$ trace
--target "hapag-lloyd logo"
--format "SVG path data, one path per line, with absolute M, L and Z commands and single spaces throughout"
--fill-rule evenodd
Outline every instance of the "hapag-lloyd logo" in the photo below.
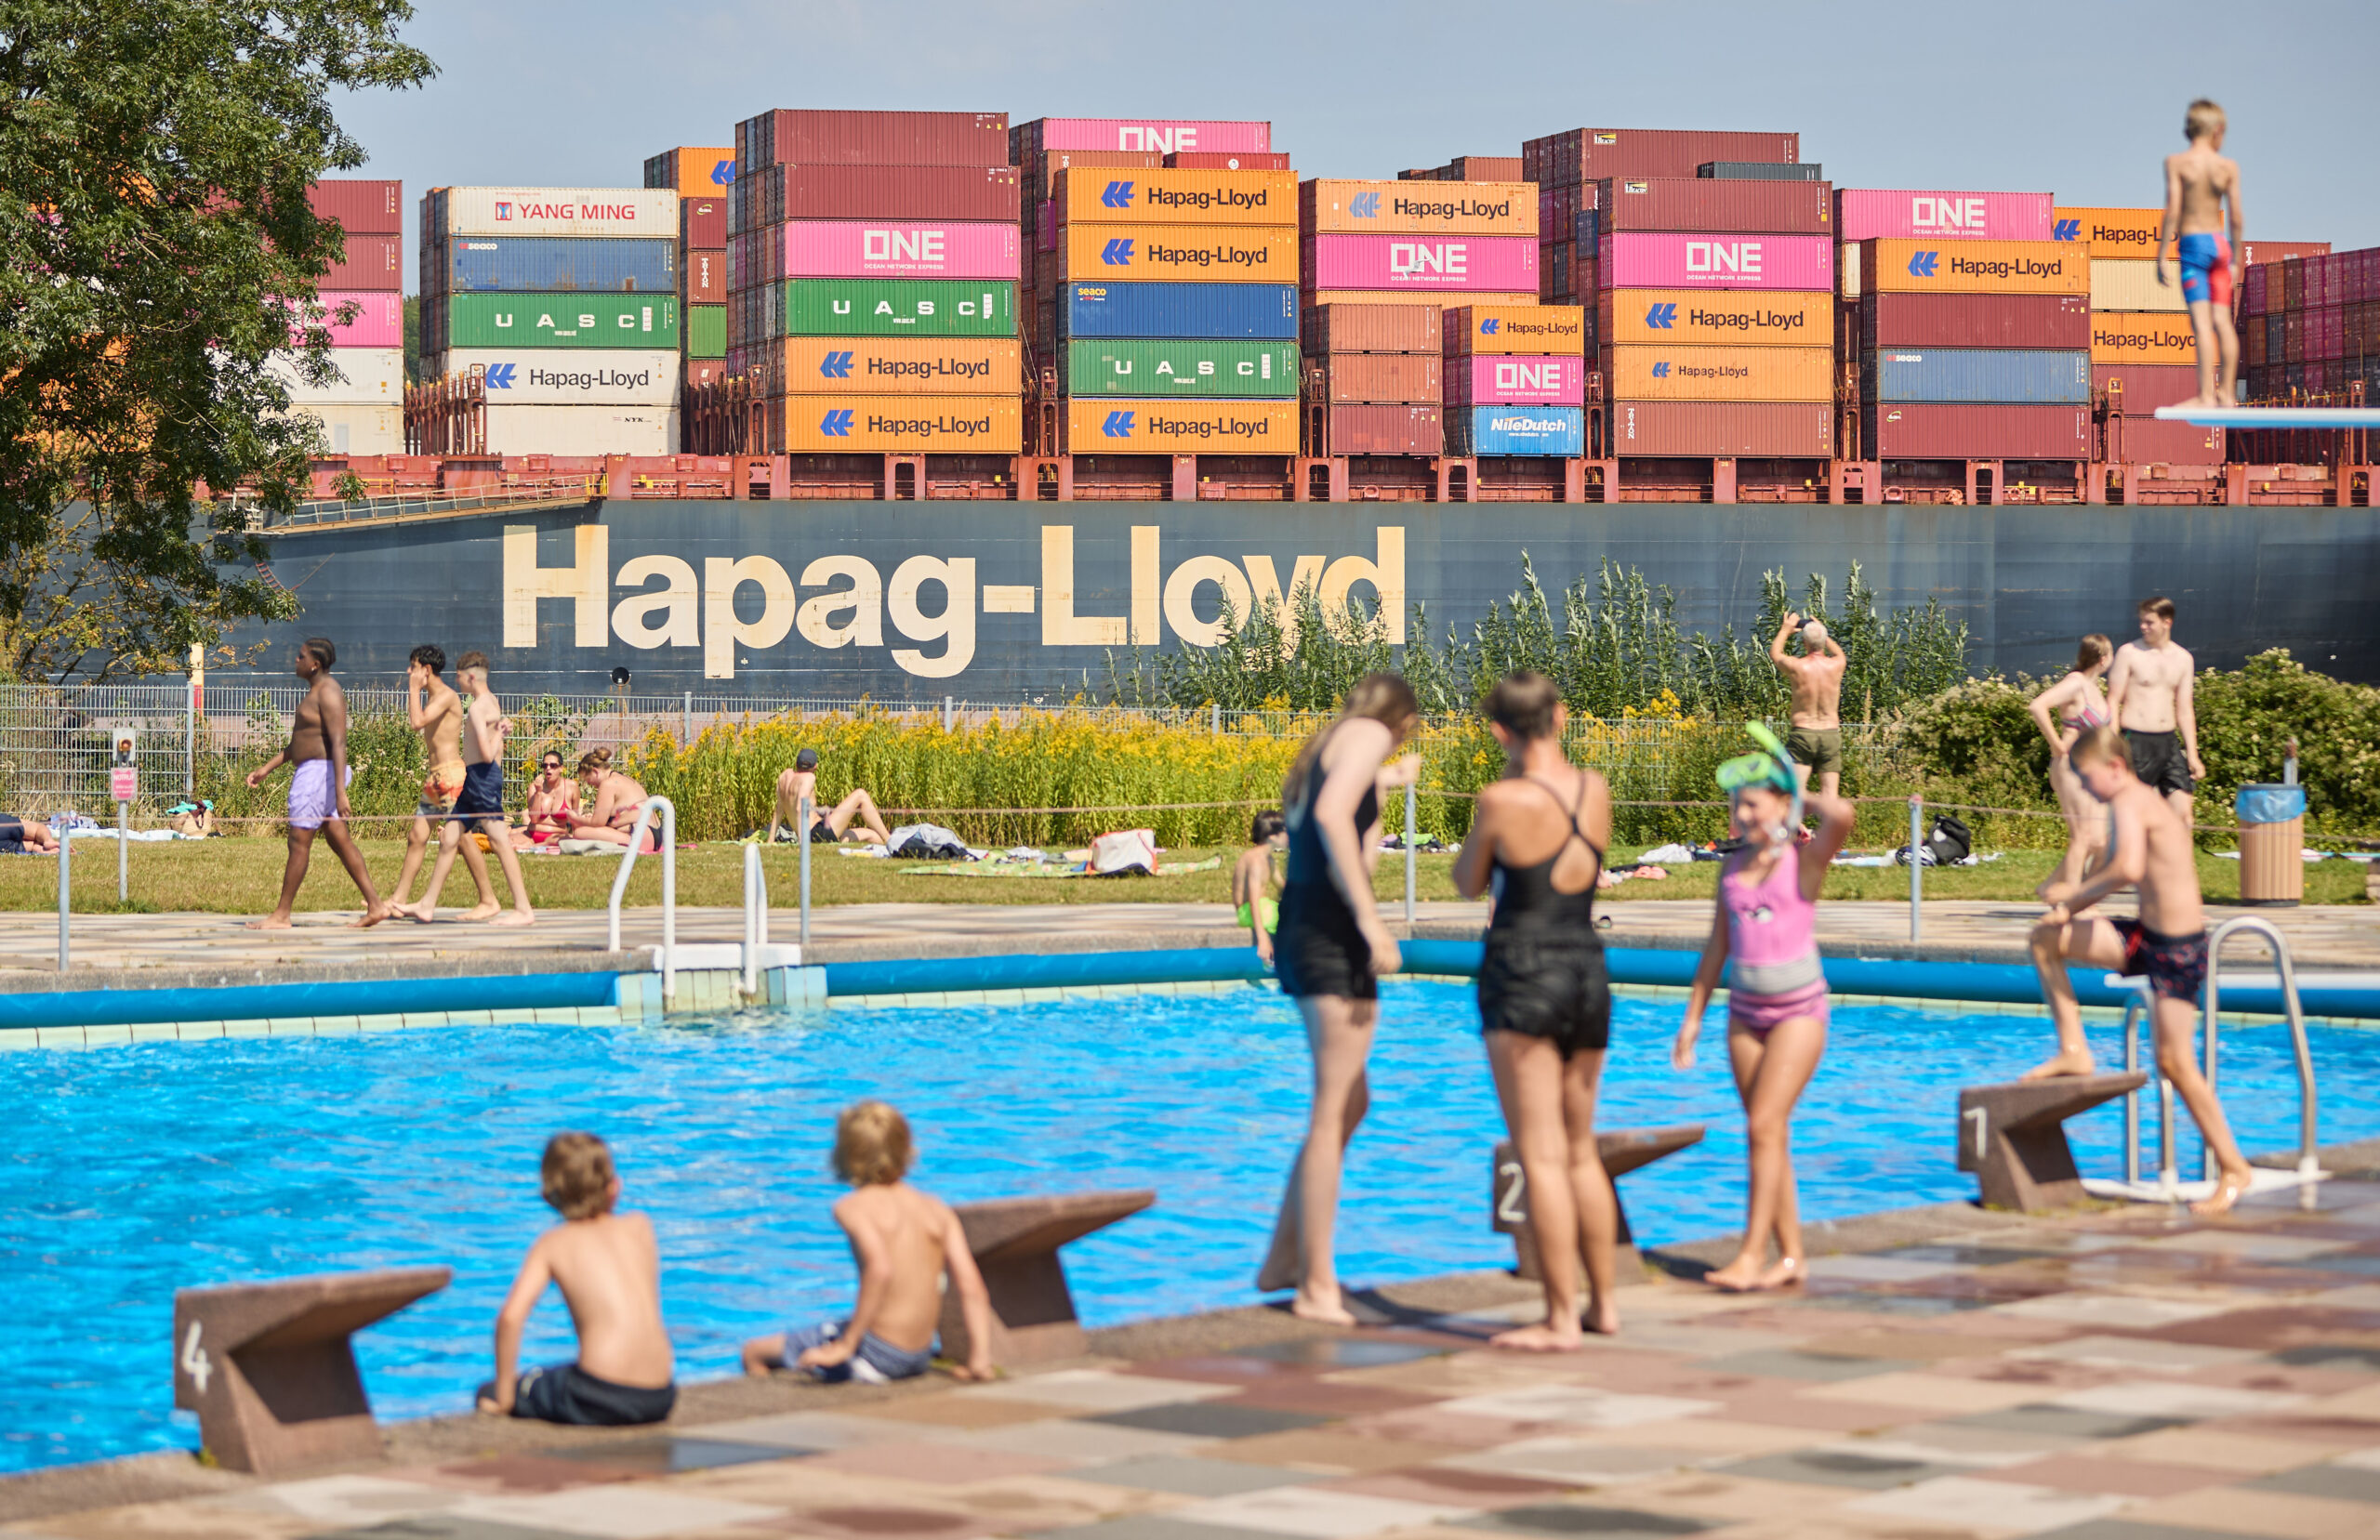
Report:
M 1954 251 L 1949 254 L 1948 267 L 1950 273 L 1956 276 L 2004 279 L 2019 277 L 2056 277 L 2063 274 L 2066 260 L 2063 257 L 2046 261 L 2030 257 L 1990 259 L 1963 256 Z
M 502 533 L 503 646 L 538 646 L 542 602 L 570 604 L 570 645 L 578 650 L 700 651 L 706 678 L 730 679 L 758 654 L 797 644 L 825 650 L 885 648 L 887 620 L 901 639 L 943 648 L 892 647 L 892 662 L 916 678 L 946 678 L 961 674 L 973 661 L 980 614 L 1038 615 L 1043 647 L 1161 646 L 1168 632 L 1193 647 L 1219 647 L 1227 634 L 1221 614 L 1250 618 L 1262 608 L 1294 638 L 1301 593 L 1314 594 L 1332 628 L 1355 633 L 1348 601 L 1361 584 L 1380 639 L 1395 646 L 1407 641 L 1406 528 L 1376 525 L 1372 554 L 1297 554 L 1285 575 L 1271 556 L 1197 551 L 1166 565 L 1160 525 L 1130 527 L 1129 573 L 1120 615 L 1079 612 L 1089 595 L 1078 574 L 1074 524 L 1041 525 L 1039 570 L 1018 584 L 978 584 L 978 557 L 913 554 L 887 573 L 866 557 L 813 548 L 794 574 L 796 538 L 788 532 L 776 551 L 689 560 L 632 534 L 638 553 L 615 566 L 609 525 L 588 522 L 570 531 L 570 554 L 562 565 L 541 566 L 536 525 L 506 525 Z M 1570 429 L 1564 418 L 1513 414 L 1494 417 L 1498 431 L 1545 435 Z M 1094 525 L 1094 537 L 1111 549 L 1118 543 L 1112 525 Z
M 1468 243 L 1392 242 L 1389 248 L 1389 264 L 1392 274 L 1400 277 L 1433 276 L 1467 277 Z
M 1461 218 L 1502 219 L 1511 217 L 1513 205 L 1510 198 L 1494 204 L 1468 199 L 1426 201 L 1398 196 L 1391 204 L 1392 212 L 1399 216 L 1450 221 Z
M 1177 267 L 1260 269 L 1270 266 L 1273 252 L 1263 247 L 1242 248 L 1226 243 L 1210 246 L 1169 245 L 1151 241 L 1145 248 L 1145 260 L 1151 263 Z M 1130 258 L 1130 244 L 1127 241 L 1125 256 Z
M 1241 418 L 1226 415 L 1210 417 L 1173 418 L 1152 412 L 1147 415 L 1141 430 L 1144 437 L 1179 441 L 1225 441 L 1236 439 L 1260 440 L 1267 436 L 1273 428 L 1271 419 L 1264 417 Z

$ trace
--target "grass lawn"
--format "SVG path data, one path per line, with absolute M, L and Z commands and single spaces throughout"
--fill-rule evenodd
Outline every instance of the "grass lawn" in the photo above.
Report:
M 1173 862 L 1223 856 L 1223 868 L 1177 876 L 1069 880 L 978 877 L 936 874 L 903 875 L 904 862 L 841 857 L 821 848 L 813 860 L 813 902 L 820 905 L 878 902 L 1076 903 L 1123 902 L 1226 902 L 1232 849 L 1168 851 Z M 132 910 L 264 914 L 276 898 L 285 850 L 279 840 L 231 836 L 211 841 L 132 846 Z M 1928 871 L 1924 889 L 1929 898 L 2027 902 L 2055 862 L 2050 852 L 2016 851 L 1980 867 Z M 615 859 L 537 856 L 522 859 L 533 902 L 542 908 L 601 908 L 606 903 Z M 691 906 L 740 906 L 743 850 L 732 845 L 707 845 L 679 851 L 679 900 Z M 115 850 L 104 841 L 78 841 L 73 873 L 76 912 L 117 912 Z M 0 910 L 51 911 L 56 906 L 56 868 L 47 858 L 23 857 L 0 862 Z M 1673 867 L 1667 881 L 1631 881 L 1602 896 L 1605 903 L 1711 899 L 1717 863 Z M 1829 875 L 1829 899 L 1904 902 L 1909 875 L 1901 868 L 1838 868 Z M 326 844 L 319 842 L 298 907 L 308 910 L 355 909 L 358 897 Z M 2366 902 L 2362 864 L 2331 860 L 2306 868 L 2306 901 L 2310 903 Z M 787 844 L 765 852 L 772 902 L 781 908 L 796 903 L 798 851 Z M 2202 855 L 2199 865 L 2206 897 L 2217 902 L 2237 899 L 2241 862 Z M 365 841 L 363 847 L 375 881 L 385 892 L 403 862 L 403 841 Z M 1423 856 L 1418 890 L 1424 899 L 1454 899 L 1449 857 Z M 659 903 L 659 861 L 641 857 L 627 897 L 634 906 Z M 1391 853 L 1381 862 L 1376 887 L 1382 900 L 1402 899 L 1401 859 Z M 458 863 L 441 902 L 458 908 L 471 902 L 471 883 Z M 1634 852 L 1614 851 L 1615 865 Z

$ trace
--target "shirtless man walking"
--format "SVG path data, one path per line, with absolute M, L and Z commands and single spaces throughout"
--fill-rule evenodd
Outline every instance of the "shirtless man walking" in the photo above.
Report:
M 2146 973 L 2154 1000 L 2154 1031 L 2159 1068 L 2185 1101 L 2221 1172 L 2214 1193 L 2192 1207 L 2201 1214 L 2223 1213 L 2248 1189 L 2252 1172 L 2232 1138 L 2223 1111 L 2194 1056 L 2199 998 L 2208 971 L 2209 946 L 2191 835 L 2188 823 L 2135 775 L 2115 728 L 2110 723 L 2086 731 L 2069 752 L 2069 765 L 2091 795 L 2109 808 L 2113 826 L 2110 854 L 2105 864 L 2063 902 L 2051 906 L 2031 933 L 2033 958 L 2058 1036 L 2061 1051 L 2024 1078 L 2089 1073 L 2094 1066 L 2066 962 L 2132 975 Z M 2138 891 L 2138 919 L 2081 918 L 2087 909 L 2128 886 Z
M 437 901 L 458 849 L 482 888 L 483 905 L 465 914 L 465 920 L 492 917 L 496 927 L 527 927 L 536 922 L 503 806 L 503 746 L 509 724 L 487 682 L 488 659 L 477 651 L 465 652 L 458 662 L 458 680 L 473 696 L 463 721 L 464 781 L 440 836 L 440 850 L 421 901 L 399 911 L 424 924 L 435 921 Z M 499 910 L 488 888 L 484 861 L 471 835 L 484 833 L 503 869 L 514 904 L 510 912 Z
M 1840 718 L 1840 701 L 1847 657 L 1820 621 L 1788 611 L 1768 652 L 1773 663 L 1791 683 L 1790 731 L 1785 740 L 1801 787 L 1807 792 L 1814 778 L 1822 796 L 1837 796 L 1844 761 Z M 1798 625 L 1801 628 L 1805 651 L 1798 657 L 1786 651 L 1787 638 Z
M 2140 781 L 2163 796 L 2186 830 L 2191 826 L 2195 782 L 2206 774 L 2199 752 L 2194 704 L 2192 655 L 2171 640 L 2176 609 L 2170 599 L 2155 595 L 2138 605 L 2139 640 L 2119 648 L 2109 679 L 2109 725 L 2121 731 L 2130 748 L 2132 768 Z
M 794 766 L 781 772 L 776 784 L 774 811 L 765 842 L 774 844 L 779 827 L 794 828 L 798 836 L 818 844 L 835 844 L 849 836 L 863 844 L 879 845 L 889 842 L 889 831 L 869 791 L 855 787 L 830 809 L 818 808 L 815 792 L 817 751 L 806 747 L 799 752 Z M 811 821 L 806 830 L 799 829 L 800 803 L 805 797 L 811 800 Z M 855 820 L 865 825 L 854 834 L 851 828 Z
M 348 790 L 347 738 L 348 714 L 342 689 L 330 674 L 337 653 L 329 638 L 317 637 L 303 640 L 293 658 L 293 670 L 310 688 L 295 712 L 289 744 L 245 778 L 251 789 L 258 786 L 284 763 L 293 767 L 287 810 L 288 852 L 279 903 L 270 916 L 248 923 L 251 928 L 290 928 L 295 900 L 307 874 L 315 833 L 323 831 L 365 902 L 365 912 L 354 924 L 364 928 L 388 918 L 392 910 L 376 892 L 359 849 L 349 834 L 345 822 L 351 814 Z
M 2232 314 L 2232 254 L 2244 242 L 2239 165 L 2221 153 L 2228 125 L 2222 107 L 2202 98 L 2188 105 L 2184 127 L 2190 148 L 2165 158 L 2165 205 L 2156 261 L 2158 283 L 2170 286 L 2166 254 L 2169 244 L 2177 250 L 2183 294 L 2192 322 L 2197 349 L 2198 394 L 2182 406 L 2235 406 L 2239 348 Z
M 459 744 L 465 711 L 458 694 L 442 678 L 447 661 L 442 648 L 426 644 L 411 651 L 408 667 L 408 713 L 410 725 L 422 735 L 426 759 L 430 768 L 422 787 L 398 881 L 390 900 L 394 912 L 409 912 L 408 899 L 433 833 L 445 825 L 464 784 L 466 769 Z M 469 863 L 480 902 L 467 918 L 489 918 L 499 911 L 483 862 L 474 848 Z

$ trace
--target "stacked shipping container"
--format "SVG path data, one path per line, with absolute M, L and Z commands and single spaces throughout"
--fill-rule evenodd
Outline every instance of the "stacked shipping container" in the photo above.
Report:
M 1014 454 L 1021 449 L 1023 367 L 1015 313 L 1020 251 L 1015 224 L 1017 176 L 1009 165 L 1006 114 L 777 110 L 738 123 L 728 212 L 728 370 L 756 381 L 754 453 L 945 453 Z
M 1461 306 L 1446 310 L 1442 326 L 1448 453 L 1455 455 L 1578 455 L 1584 453 L 1586 311 L 1576 306 Z
M 484 379 L 487 453 L 665 454 L 676 451 L 681 322 L 677 273 L 678 195 L 666 189 L 440 188 L 424 195 L 420 217 L 421 337 L 424 379 L 477 375 Z
M 1598 285 L 1595 269 L 1600 233 L 1591 194 L 1594 182 L 1615 177 L 1697 178 L 1703 165 L 1724 162 L 1798 164 L 1798 136 L 1793 134 L 1580 128 L 1524 142 L 1521 179 L 1537 184 L 1540 210 L 1540 293 L 1547 303 L 1580 304 L 1593 314 Z M 1600 344 L 1590 338 L 1590 352 Z
M 2243 363 L 2241 394 L 2241 401 L 2282 404 L 2309 394 L 2341 395 L 2360 382 L 2367 401 L 2380 401 L 2380 247 L 2342 253 L 2319 252 L 2260 263 L 2246 270 L 2239 322 Z
M 1441 310 L 1431 304 L 1334 302 L 1305 309 L 1300 320 L 1313 403 L 1321 413 L 1321 429 L 1307 447 L 1316 455 L 1440 455 L 1446 444 L 1443 396 Z
M 734 158 L 733 148 L 679 147 L 646 159 L 643 168 L 645 187 L 677 191 L 680 201 L 677 261 L 681 309 L 681 391 L 716 382 L 725 372 L 726 333 L 726 206 L 734 178 Z
M 309 189 L 310 204 L 319 217 L 337 220 L 344 233 L 345 256 L 325 273 L 317 288 L 338 378 L 325 385 L 306 385 L 290 367 L 275 366 L 296 410 L 321 422 L 324 444 L 335 454 L 375 454 L 403 450 L 403 352 L 402 276 L 402 183 L 391 180 L 340 179 L 317 182 Z

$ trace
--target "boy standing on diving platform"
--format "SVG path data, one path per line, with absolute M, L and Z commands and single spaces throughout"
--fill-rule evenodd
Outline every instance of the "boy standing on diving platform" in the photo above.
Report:
M 2200 98 L 2188 108 L 2185 129 L 2190 148 L 2165 158 L 2165 205 L 2157 257 L 2159 284 L 2169 285 L 2166 251 L 2170 244 L 2177 248 L 2183 295 L 2191 318 L 2197 347 L 2198 395 L 2181 405 L 2191 407 L 2235 406 L 2239 348 L 2232 312 L 2232 256 L 2243 240 L 2240 168 L 2221 152 L 2227 130 L 2226 113 L 2216 102 Z

